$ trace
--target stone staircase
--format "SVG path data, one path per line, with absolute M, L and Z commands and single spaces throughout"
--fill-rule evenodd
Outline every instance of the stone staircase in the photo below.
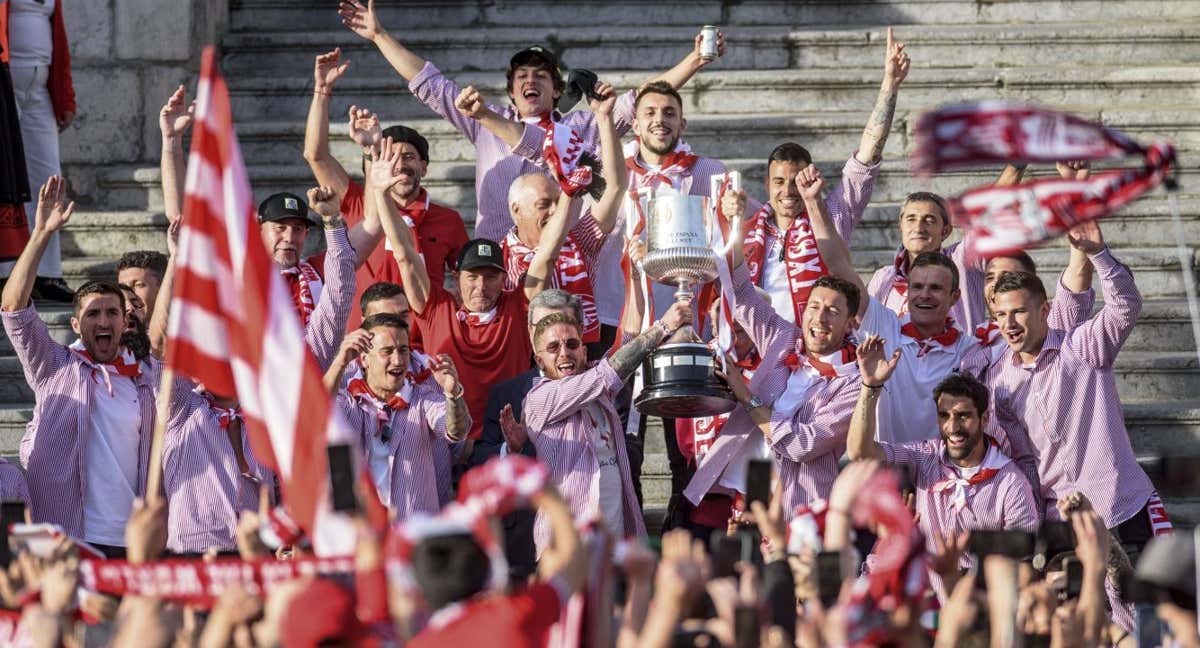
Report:
M 911 126 L 919 112 L 943 102 L 990 98 L 1025 100 L 1069 110 L 1124 130 L 1142 141 L 1164 136 L 1177 144 L 1184 169 L 1195 168 L 1200 132 L 1200 3 L 1183 0 L 1112 1 L 978 0 L 749 0 L 737 2 L 534 0 L 520 2 L 379 0 L 381 21 L 413 49 L 463 84 L 473 83 L 496 103 L 504 103 L 502 68 L 513 51 L 540 42 L 560 51 L 565 63 L 598 71 L 603 78 L 626 90 L 680 59 L 701 24 L 722 24 L 731 48 L 727 56 L 694 78 L 683 91 L 688 139 L 694 149 L 744 172 L 750 193 L 761 200 L 766 156 L 775 144 L 790 139 L 808 147 L 834 182 L 846 157 L 854 150 L 878 90 L 886 26 L 891 24 L 913 58 L 870 207 L 851 244 L 863 276 L 890 260 L 897 241 L 894 219 L 903 196 L 919 188 L 950 195 L 995 178 L 998 168 L 939 175 L 922 184 L 910 177 L 905 156 L 912 149 Z M 332 109 L 332 151 L 350 170 L 358 167 L 358 153 L 345 137 L 344 116 L 351 103 L 377 110 L 387 124 L 404 122 L 430 139 L 432 161 L 426 183 L 436 200 L 455 207 L 470 221 L 474 213 L 472 149 L 458 133 L 414 100 L 377 51 L 341 27 L 331 3 L 317 0 L 240 0 L 231 7 L 222 49 L 244 156 L 257 197 L 285 189 L 299 193 L 314 181 L 300 154 L 315 55 L 339 45 L 352 67 L 336 88 Z M 1200 240 L 1200 193 L 1183 174 L 1180 201 L 1188 255 L 1181 268 L 1164 194 L 1158 191 L 1104 221 L 1105 235 L 1121 259 L 1132 267 L 1147 301 L 1140 320 L 1116 365 L 1133 445 L 1141 456 L 1200 454 L 1200 374 L 1183 294 L 1182 272 L 1196 274 L 1196 242 Z M 68 169 L 82 208 L 63 237 L 68 282 L 111 274 L 116 256 L 127 249 L 163 247 L 164 219 L 156 159 L 137 164 L 77 164 Z M 6 339 L 0 341 L 0 452 L 14 453 L 33 402 Z M 656 426 L 649 434 L 643 480 L 647 507 L 662 507 L 669 489 L 662 435 Z M 1062 241 L 1033 252 L 1050 287 L 1066 260 Z M 1199 494 L 1167 500 L 1173 518 L 1188 527 L 1200 522 Z M 67 311 L 48 308 L 44 315 L 61 341 L 71 337 Z

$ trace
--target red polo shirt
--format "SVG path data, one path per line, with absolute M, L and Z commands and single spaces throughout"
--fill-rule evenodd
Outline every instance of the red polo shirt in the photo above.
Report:
M 487 324 L 471 325 L 459 318 L 459 307 L 452 295 L 442 288 L 440 281 L 432 284 L 427 303 L 423 312 L 412 311 L 412 321 L 417 324 L 423 335 L 423 350 L 430 355 L 447 354 L 453 359 L 464 388 L 464 394 L 472 421 L 469 438 L 476 439 L 481 435 L 488 393 L 492 386 L 529 370 L 532 348 L 527 329 L 528 302 L 523 291 L 504 291 L 498 301 L 496 317 Z
M 442 286 L 446 270 L 453 270 L 460 249 L 469 240 L 459 212 L 430 202 L 426 189 L 422 187 L 408 207 L 401 208 L 401 214 L 409 216 L 415 224 L 415 236 L 432 284 Z M 361 322 L 361 311 L 357 306 L 364 290 L 374 283 L 384 281 L 402 285 L 399 269 L 385 241 L 374 249 L 364 264 L 357 270 L 354 302 L 355 306 L 348 321 L 348 331 L 357 328 Z M 342 216 L 350 228 L 364 219 L 364 187 L 351 180 L 341 204 Z
M 557 591 L 549 584 L 537 583 L 511 595 L 491 594 L 465 604 L 461 609 L 448 611 L 448 620 L 440 623 L 433 622 L 408 643 L 409 648 L 447 648 L 453 646 L 493 646 L 509 648 L 541 648 L 545 645 L 549 629 L 558 621 L 561 605 Z

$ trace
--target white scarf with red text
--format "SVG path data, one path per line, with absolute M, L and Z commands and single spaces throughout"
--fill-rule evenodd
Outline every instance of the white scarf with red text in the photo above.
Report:
M 559 288 L 579 297 L 582 305 L 584 321 L 580 323 L 585 343 L 595 342 L 599 340 L 600 328 L 592 281 L 581 250 L 572 235 L 568 233 L 560 250 L 550 285 L 553 288 Z M 515 226 L 507 234 L 502 245 L 504 258 L 511 277 L 521 277 L 527 272 L 536 251 L 523 243 L 517 235 Z
M 783 233 L 781 261 L 785 264 L 788 286 L 792 299 L 795 321 L 799 323 L 813 284 L 828 271 L 820 256 L 815 236 L 810 225 L 807 213 L 800 213 L 793 221 L 792 225 Z M 744 259 L 754 285 L 762 285 L 762 276 L 765 271 L 768 235 L 774 235 L 777 239 L 780 235 L 774 222 L 768 205 L 764 205 L 748 222 L 745 231 Z
M 315 267 L 305 261 L 301 260 L 296 266 L 284 269 L 281 272 L 287 280 L 292 293 L 293 300 L 301 320 L 301 325 L 306 327 L 311 316 L 319 302 L 323 287 L 323 281 Z

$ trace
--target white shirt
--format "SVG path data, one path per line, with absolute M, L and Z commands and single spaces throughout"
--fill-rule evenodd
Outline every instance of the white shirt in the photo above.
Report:
M 136 386 L 131 378 L 109 373 L 112 395 L 101 378 L 93 391 L 91 424 L 92 430 L 86 444 L 86 485 L 84 501 L 84 541 L 115 546 L 125 546 L 125 528 L 136 493 L 138 474 L 141 413 Z
M 590 403 L 585 407 L 594 424 L 592 442 L 599 466 L 599 512 L 605 521 L 605 525 L 614 536 L 619 538 L 624 536 L 622 480 L 615 450 L 615 445 L 608 419 L 603 409 L 595 403 Z
M 795 311 L 792 301 L 792 294 L 788 279 L 786 263 L 779 260 L 784 240 L 780 237 L 775 239 L 771 247 L 765 251 L 762 278 L 763 289 L 769 294 L 772 306 L 776 313 L 789 322 L 795 323 Z
M 933 388 L 943 379 L 958 370 L 962 357 L 969 348 L 979 342 L 973 335 L 961 331 L 955 343 L 950 347 L 929 350 L 924 356 L 918 357 L 919 345 L 917 341 L 901 334 L 902 318 L 872 297 L 858 331 L 858 340 L 865 339 L 868 334 L 877 334 L 885 340 L 884 356 L 889 357 L 898 347 L 901 351 L 901 358 L 893 376 L 886 383 L 877 405 L 877 441 L 889 443 L 903 443 L 937 438 L 939 434 L 936 407 L 932 396 Z
M 9 23 L 8 27 L 10 67 L 50 66 L 53 48 L 51 16 L 54 10 L 56 0 L 44 0 L 44 3 L 33 0 L 9 0 Z

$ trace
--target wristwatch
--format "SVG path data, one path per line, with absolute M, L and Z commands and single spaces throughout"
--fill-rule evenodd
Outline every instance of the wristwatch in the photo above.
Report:
M 747 409 L 753 409 L 766 406 L 765 405 L 764 401 L 757 396 L 752 396 L 747 403 Z

